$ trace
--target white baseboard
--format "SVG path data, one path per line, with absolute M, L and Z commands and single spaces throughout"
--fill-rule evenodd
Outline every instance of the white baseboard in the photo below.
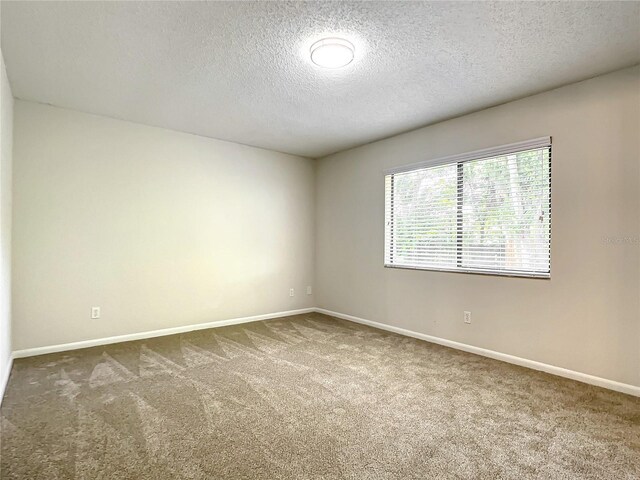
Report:
M 18 350 L 13 352 L 13 358 L 22 358 L 46 354 L 73 350 L 110 344 L 170 335 L 205 329 L 221 327 L 264 320 L 313 312 L 315 308 L 306 308 L 295 310 L 285 311 L 253 316 L 236 318 L 191 325 L 135 333 L 62 344 L 54 345 Z
M 640 397 L 640 387 L 611 380 L 559 367 L 519 357 L 461 343 L 412 331 L 349 315 L 320 308 L 315 308 L 316 312 L 370 326 L 376 328 L 415 338 L 429 342 L 487 357 L 563 377 L 604 388 Z
M 12 359 L 66 351 L 97 346 L 169 335 L 204 329 L 214 328 L 307 313 L 316 312 L 422 340 L 517 365 L 616 391 L 640 397 L 640 387 L 611 380 L 563 368 L 458 342 L 428 335 L 350 315 L 319 308 L 307 308 L 218 321 L 110 337 L 20 350 L 14 351 L 4 377 L 0 379 L 0 402 L 10 374 Z
M 0 379 L 0 407 L 4 396 L 12 368 L 13 360 L 13 354 L 11 354 L 8 360 L 8 364 L 5 370 Z

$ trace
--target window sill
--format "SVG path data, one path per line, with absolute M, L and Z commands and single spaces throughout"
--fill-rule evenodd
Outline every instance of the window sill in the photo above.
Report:
M 418 270 L 439 272 L 483 275 L 505 277 L 510 277 L 550 280 L 550 273 L 537 273 L 513 271 L 489 271 L 476 269 L 460 268 L 444 268 L 422 267 L 399 265 L 384 264 L 385 268 L 395 269 Z

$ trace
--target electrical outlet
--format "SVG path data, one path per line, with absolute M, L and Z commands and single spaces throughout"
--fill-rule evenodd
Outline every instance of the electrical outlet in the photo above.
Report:
M 468 324 L 472 323 L 471 322 L 471 312 L 469 311 L 464 311 L 464 322 Z
M 289 291 L 289 296 L 292 297 L 294 296 L 294 290 L 292 287 Z
M 307 287 L 306 291 L 307 295 L 311 295 L 312 293 L 312 288 L 311 286 L 307 286 Z
M 100 307 L 92 307 L 91 310 L 91 319 L 99 319 L 100 317 Z

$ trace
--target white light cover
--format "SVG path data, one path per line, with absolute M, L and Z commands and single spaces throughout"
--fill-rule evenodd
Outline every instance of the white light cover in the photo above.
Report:
M 312 62 L 321 67 L 334 69 L 343 67 L 351 63 L 354 57 L 354 48 L 353 44 L 346 40 L 338 38 L 326 38 L 314 43 L 310 48 L 311 58 Z

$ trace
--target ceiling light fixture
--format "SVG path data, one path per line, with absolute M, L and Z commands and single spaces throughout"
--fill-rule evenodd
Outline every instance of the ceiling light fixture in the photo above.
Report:
M 353 61 L 354 57 L 354 45 L 350 42 L 346 40 L 338 38 L 326 38 L 316 42 L 311 46 L 310 51 L 311 59 L 313 63 L 321 67 L 333 69 L 344 67 Z

